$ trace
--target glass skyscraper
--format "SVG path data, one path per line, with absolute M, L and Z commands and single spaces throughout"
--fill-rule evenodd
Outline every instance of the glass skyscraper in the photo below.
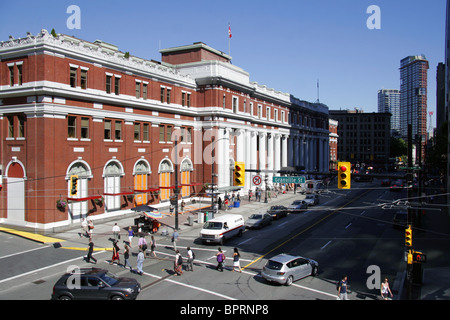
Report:
M 400 90 L 396 89 L 383 89 L 378 91 L 378 113 L 391 113 L 391 135 L 395 136 L 400 134 Z

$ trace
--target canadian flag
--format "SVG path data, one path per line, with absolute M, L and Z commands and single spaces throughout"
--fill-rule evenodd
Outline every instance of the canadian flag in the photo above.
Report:
M 231 28 L 230 24 L 229 26 L 228 33 L 230 39 L 232 37 Z

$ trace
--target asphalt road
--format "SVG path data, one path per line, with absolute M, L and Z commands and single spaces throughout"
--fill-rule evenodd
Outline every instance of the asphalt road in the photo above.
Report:
M 177 246 L 185 257 L 187 245 L 195 251 L 196 259 L 193 272 L 185 271 L 180 277 L 173 274 L 174 251 L 169 238 L 158 238 L 157 258 L 147 258 L 144 264 L 144 275 L 140 276 L 122 267 L 108 264 L 111 254 L 107 252 L 97 252 L 98 266 L 106 268 L 120 276 L 136 277 L 143 288 L 137 300 L 225 301 L 232 300 L 251 300 L 255 302 L 270 300 L 336 300 L 335 284 L 345 273 L 348 277 L 351 293 L 349 298 L 359 300 L 378 300 L 379 290 L 370 287 L 374 281 L 371 270 L 374 266 L 380 270 L 379 278 L 389 277 L 392 289 L 404 269 L 404 231 L 393 228 L 392 217 L 396 209 L 382 210 L 381 205 L 406 196 L 406 191 L 394 193 L 374 182 L 354 184 L 351 190 L 335 190 L 320 196 L 320 204 L 303 213 L 289 215 L 260 230 L 247 230 L 242 237 L 229 240 L 222 247 L 227 257 L 225 272 L 215 270 L 217 245 L 203 245 L 198 240 L 199 228 L 183 233 Z M 0 240 L 3 244 L 0 254 L 0 300 L 49 300 L 53 285 L 62 273 L 71 265 L 86 265 L 82 259 L 85 252 L 74 250 L 64 250 L 32 242 L 10 235 L 0 233 Z M 319 274 L 315 277 L 307 277 L 296 282 L 290 287 L 266 283 L 260 275 L 260 271 L 269 258 L 282 252 L 309 257 L 319 262 Z M 234 246 L 240 249 L 242 273 L 231 271 L 231 256 Z

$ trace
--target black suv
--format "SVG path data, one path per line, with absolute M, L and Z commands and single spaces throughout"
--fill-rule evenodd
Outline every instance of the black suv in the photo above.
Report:
M 80 268 L 73 272 L 64 274 L 56 283 L 53 288 L 52 300 L 91 299 L 125 300 L 132 300 L 136 299 L 141 289 L 139 282 L 136 279 L 123 277 L 119 277 L 105 269 L 93 268 Z

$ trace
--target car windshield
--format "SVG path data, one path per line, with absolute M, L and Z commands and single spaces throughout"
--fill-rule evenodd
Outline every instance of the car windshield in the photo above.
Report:
M 306 199 L 312 199 L 315 197 L 312 195 L 308 195 L 307 194 Z
M 302 203 L 301 200 L 296 200 L 298 201 L 295 201 L 291 204 L 294 205 L 298 205 Z
M 262 217 L 262 215 L 260 214 L 253 214 L 248 218 L 251 219 L 261 219 Z
M 220 222 L 215 222 L 209 221 L 211 222 L 206 222 L 203 227 L 205 229 L 209 229 L 218 230 L 222 229 L 222 223 Z
M 108 272 L 104 274 L 100 277 L 100 278 L 109 285 L 112 286 L 113 286 L 120 281 L 119 280 L 118 278 L 115 274 Z
M 283 265 L 282 263 L 270 260 L 269 260 L 266 265 L 266 269 L 267 268 L 274 270 L 281 270 L 281 269 Z

